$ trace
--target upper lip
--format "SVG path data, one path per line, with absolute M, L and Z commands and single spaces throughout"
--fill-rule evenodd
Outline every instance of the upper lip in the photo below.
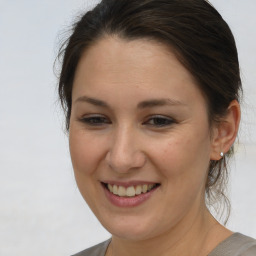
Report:
M 108 180 L 104 180 L 100 182 L 103 182 L 101 183 L 109 184 L 113 185 L 122 186 L 126 188 L 130 187 L 131 186 L 142 185 L 159 184 L 161 183 L 149 181 L 136 180 L 126 181 L 120 181 Z

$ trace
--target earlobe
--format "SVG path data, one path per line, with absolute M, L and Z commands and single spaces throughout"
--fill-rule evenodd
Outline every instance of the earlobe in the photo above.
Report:
M 228 108 L 227 113 L 220 121 L 214 128 L 212 139 L 212 143 L 211 160 L 218 160 L 222 158 L 229 150 L 230 148 L 233 144 L 237 136 L 241 116 L 240 105 L 237 100 L 233 100 L 230 104 Z

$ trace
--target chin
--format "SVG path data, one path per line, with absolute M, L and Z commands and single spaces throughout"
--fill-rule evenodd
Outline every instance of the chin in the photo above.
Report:
M 133 241 L 140 241 L 148 239 L 152 237 L 154 237 L 153 236 L 152 232 L 147 231 L 149 230 L 131 229 L 120 228 L 116 228 L 114 229 L 108 230 L 112 235 L 117 237 L 121 239 Z
M 113 222 L 114 221 L 109 222 L 109 221 L 104 222 L 104 221 L 101 222 L 104 227 L 114 236 L 119 237 L 117 238 L 133 241 L 137 241 L 149 239 L 155 236 L 157 236 L 157 226 L 152 226 L 154 225 L 154 221 L 145 221 L 145 217 L 144 220 L 138 217 L 138 216 L 129 217 L 129 218 L 119 216 L 121 217 L 116 217 L 111 220 L 116 220 Z

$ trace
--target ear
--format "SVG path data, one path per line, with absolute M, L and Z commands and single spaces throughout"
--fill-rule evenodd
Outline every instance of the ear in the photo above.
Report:
M 212 133 L 212 143 L 211 141 L 212 148 L 210 158 L 211 156 L 211 160 L 218 160 L 222 158 L 220 154 L 222 151 L 224 154 L 228 152 L 230 148 L 233 144 L 236 138 L 238 131 L 241 115 L 240 106 L 237 100 L 233 100 L 230 104 L 228 108 L 227 113 L 220 121 L 214 125 Z

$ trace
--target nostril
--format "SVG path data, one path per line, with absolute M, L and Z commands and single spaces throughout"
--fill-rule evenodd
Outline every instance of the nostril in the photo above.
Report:
M 146 157 L 143 152 L 136 150 L 138 151 L 131 152 L 133 151 L 127 152 L 113 151 L 109 151 L 106 156 L 106 160 L 109 167 L 114 171 L 120 173 L 125 173 L 136 168 L 136 169 L 141 168 L 145 165 L 146 161 Z

